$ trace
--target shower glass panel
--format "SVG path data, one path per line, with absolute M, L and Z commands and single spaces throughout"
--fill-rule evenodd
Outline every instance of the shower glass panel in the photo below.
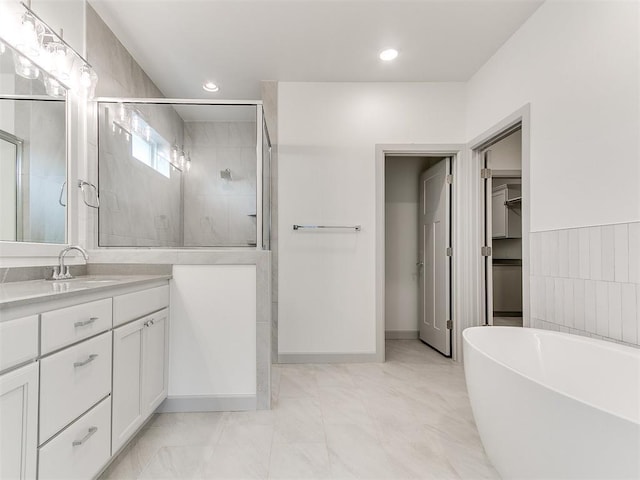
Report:
M 195 101 L 170 103 L 138 100 L 128 102 L 102 101 L 98 103 L 99 130 L 98 141 L 100 207 L 99 212 L 99 247 L 255 247 L 258 234 L 257 222 L 262 220 L 262 212 L 258 215 L 257 179 L 258 159 L 262 162 L 262 121 L 256 122 L 262 109 L 256 104 L 199 104 Z

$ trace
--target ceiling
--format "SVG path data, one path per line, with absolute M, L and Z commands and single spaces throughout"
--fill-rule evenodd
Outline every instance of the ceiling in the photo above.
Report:
M 388 0 L 382 1 L 350 0 L 90 0 L 91 4 L 128 50 L 166 96 L 176 98 L 259 99 L 261 80 L 337 82 L 382 82 L 467 81 L 525 21 L 542 4 L 544 0 Z M 386 63 L 378 59 L 378 53 L 386 47 L 395 47 L 400 53 L 396 60 Z M 202 83 L 209 79 L 220 86 L 220 92 L 210 94 L 202 89 Z

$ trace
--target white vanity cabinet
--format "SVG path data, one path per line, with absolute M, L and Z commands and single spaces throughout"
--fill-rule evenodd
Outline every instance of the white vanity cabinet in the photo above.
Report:
M 38 401 L 38 364 L 34 362 L 30 364 L 9 372 L 0 375 L 0 479 L 30 479 L 35 478 L 37 461 Z
M 42 291 L 49 292 L 53 284 L 32 282 L 25 286 L 15 285 L 17 299 L 12 301 L 7 293 L 12 287 L 0 286 L 6 299 L 0 305 L 0 479 L 92 479 L 99 473 L 167 396 L 168 323 L 169 288 L 166 277 L 143 276 L 103 281 L 118 284 L 109 288 L 80 288 L 71 295 L 50 294 L 45 300 L 41 298 Z M 27 301 L 24 296 L 24 288 L 33 288 L 35 301 Z M 126 433 L 118 433 L 114 428 L 124 424 Z M 115 328 L 116 310 L 120 327 Z
M 112 452 L 116 453 L 138 429 L 167 396 L 168 368 L 168 308 L 158 311 L 114 329 L 113 364 L 113 399 L 112 422 Z M 164 305 L 169 303 L 167 298 Z

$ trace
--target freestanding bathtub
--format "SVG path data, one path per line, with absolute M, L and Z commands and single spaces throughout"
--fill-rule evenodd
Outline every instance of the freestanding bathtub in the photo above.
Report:
M 545 330 L 511 327 L 472 327 L 463 331 L 463 345 L 466 382 L 474 416 L 486 452 L 503 479 L 640 479 L 640 350 L 604 341 Z

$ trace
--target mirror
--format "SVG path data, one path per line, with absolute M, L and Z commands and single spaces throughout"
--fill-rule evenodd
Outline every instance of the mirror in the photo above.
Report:
M 48 88 L 42 80 L 47 78 L 39 70 L 36 78 L 26 78 L 16 73 L 19 62 L 11 48 L 5 45 L 0 54 L 0 241 L 62 244 L 66 243 L 66 110 L 65 91 L 55 91 L 55 98 L 47 94 Z

